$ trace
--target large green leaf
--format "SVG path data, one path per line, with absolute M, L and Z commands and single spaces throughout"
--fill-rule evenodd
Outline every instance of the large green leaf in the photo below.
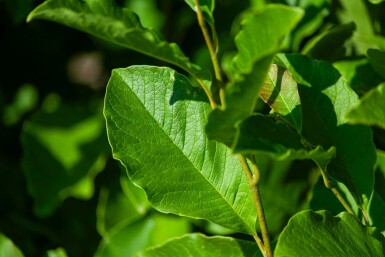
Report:
M 233 238 L 216 236 L 214 237 L 209 237 L 199 234 L 189 234 L 182 237 L 171 240 L 163 245 L 140 252 L 134 257 L 165 257 L 169 256 L 178 257 L 224 257 L 222 256 L 231 257 L 243 257 L 258 256 L 259 251 L 257 245 L 252 242 L 237 240 Z
M 347 118 L 349 123 L 356 124 L 363 124 L 371 126 L 378 126 L 385 129 L 385 82 L 378 87 L 373 89 L 363 96 L 355 107 L 347 114 Z
M 129 257 L 134 256 L 135 253 L 149 247 L 164 243 L 165 241 L 175 237 L 183 235 L 190 232 L 190 225 L 187 219 L 185 218 L 162 214 L 158 214 L 147 216 L 144 218 L 133 223 L 127 224 L 113 228 L 109 234 L 105 234 L 94 256 L 97 257 Z
M 167 43 L 156 31 L 151 28 L 144 28 L 141 24 L 136 14 L 125 8 L 121 8 L 114 4 L 113 0 L 87 0 L 83 1 L 75 0 L 47 0 L 31 12 L 28 17 L 27 22 L 36 19 L 45 19 L 60 23 L 65 25 L 88 33 L 108 41 L 178 66 L 188 72 L 192 75 L 200 78 L 208 84 L 209 74 L 201 71 L 197 65 L 192 64 L 175 43 Z
M 23 253 L 21 252 L 17 246 L 15 246 L 13 242 L 7 237 L 4 234 L 0 233 L 0 256 L 5 257 L 24 257 Z
M 246 15 L 242 23 L 242 28 L 235 39 L 238 51 L 238 54 L 234 57 L 232 70 L 233 75 L 230 82 L 226 85 L 224 102 L 222 108 L 213 110 L 206 128 L 209 138 L 222 142 L 229 146 L 232 144 L 236 130 L 235 125 L 238 121 L 242 120 L 251 115 L 254 110 L 257 101 L 260 88 L 265 80 L 268 70 L 273 59 L 274 54 L 280 50 L 282 46 L 282 41 L 287 34 L 292 30 L 302 17 L 303 13 L 301 9 L 286 6 L 276 5 L 268 5 L 265 9 L 252 15 Z M 271 27 L 275 30 L 267 30 L 266 27 Z
M 131 183 L 125 174 L 125 176 L 120 178 L 120 187 L 110 188 L 103 187 L 100 193 L 96 216 L 97 214 L 97 225 L 98 231 L 101 235 L 105 235 L 112 229 L 117 226 L 121 227 L 130 224 L 144 216 L 147 212 L 149 208 L 149 204 L 143 191 Z
M 270 68 L 267 79 L 262 86 L 259 93 L 263 101 L 269 105 L 273 111 L 281 116 L 294 128 L 299 132 L 301 131 L 302 127 L 302 116 L 301 103 L 298 91 L 297 83 L 292 76 L 290 72 L 280 67 L 275 64 L 273 64 Z
M 275 122 L 271 117 L 258 114 L 257 115 L 251 116 L 239 124 L 239 134 L 238 134 L 233 147 L 235 153 L 247 154 L 251 153 L 256 154 L 265 154 L 277 159 L 313 159 L 322 167 L 326 167 L 330 161 L 334 156 L 335 150 L 332 146 L 327 152 L 320 146 L 313 149 L 304 146 L 298 133 L 293 130 L 285 124 L 281 122 Z
M 108 147 L 102 113 L 99 106 L 99 112 L 90 111 L 86 108 L 77 105 L 61 104 L 57 102 L 57 110 L 40 110 L 29 120 L 24 125 L 21 140 L 24 149 L 22 164 L 27 181 L 28 189 L 34 200 L 36 213 L 41 216 L 46 216 L 52 213 L 64 199 L 71 196 L 83 199 L 88 199 L 93 196 L 94 188 L 93 179 L 104 168 Z M 92 107 L 98 109 L 97 105 Z
M 227 150 L 225 146 L 214 142 L 209 142 L 204 133 L 204 125 L 211 107 L 205 100 L 204 94 L 198 89 L 192 87 L 190 81 L 185 77 L 168 68 L 163 68 L 143 66 L 135 66 L 130 68 L 114 70 L 107 89 L 105 104 L 105 115 L 107 122 L 107 130 L 114 157 L 122 162 L 126 167 L 131 180 L 145 190 L 151 203 L 157 210 L 197 218 L 203 218 L 239 232 L 254 233 L 256 216 L 248 184 L 244 177 L 239 161 Z
M 374 177 L 373 169 L 376 157 L 375 151 L 375 147 L 372 140 L 372 132 L 370 128 L 362 126 L 348 125 L 345 117 L 346 113 L 357 103 L 358 97 L 341 76 L 336 69 L 326 62 L 313 60 L 305 56 L 292 54 L 290 55 L 280 55 L 281 64 L 289 70 L 297 81 L 302 102 L 303 118 L 303 124 L 302 135 L 311 145 L 321 145 L 324 149 L 328 149 L 333 146 L 336 148 L 336 158 L 332 160 L 327 171 L 331 177 L 345 184 L 356 200 L 358 205 L 365 207 L 373 191 Z
M 319 257 L 323 256 L 354 257 L 380 257 L 385 256 L 385 237 L 373 228 L 364 226 L 353 216 L 345 212 L 341 213 L 337 216 L 333 217 L 330 213 L 323 211 L 318 212 L 304 211 L 293 216 L 280 236 L 276 247 L 274 256 L 279 257 L 302 257 L 306 256 Z

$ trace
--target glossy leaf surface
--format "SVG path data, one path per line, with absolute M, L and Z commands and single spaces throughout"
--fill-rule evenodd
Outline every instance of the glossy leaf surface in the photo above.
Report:
M 126 8 L 119 8 L 112 0 L 101 0 L 97 1 L 89 0 L 85 1 L 71 0 L 48 0 L 32 11 L 28 17 L 28 21 L 35 19 L 44 19 L 53 21 L 88 33 L 95 36 L 116 44 L 150 56 L 178 66 L 191 74 L 204 80 L 209 80 L 207 73 L 202 73 L 199 67 L 191 63 L 176 44 L 167 42 L 154 30 L 150 28 L 144 28 L 141 24 L 137 15 Z
M 255 212 L 250 193 L 248 184 L 245 179 L 239 161 L 227 150 L 225 146 L 208 140 L 204 133 L 204 125 L 211 107 L 205 100 L 204 94 L 198 89 L 192 87 L 189 80 L 185 77 L 168 68 L 162 68 L 143 66 L 135 66 L 125 69 L 114 70 L 108 86 L 105 104 L 105 115 L 107 122 L 108 137 L 113 150 L 113 156 L 124 164 L 132 181 L 144 189 L 152 205 L 160 211 L 197 218 L 203 218 L 239 232 L 250 233 L 255 232 Z
M 381 84 L 381 85 L 374 89 L 370 91 L 360 99 L 359 103 L 347 114 L 347 118 L 349 121 L 349 123 L 356 124 L 362 124 L 372 126 L 378 126 L 385 129 L 385 84 Z
M 279 257 L 284 257 L 288 256 L 292 257 L 315 256 L 313 257 L 330 256 L 353 257 L 367 257 L 376 256 L 380 257 L 385 256 L 385 237 L 373 228 L 364 226 L 353 216 L 347 213 L 341 213 L 337 216 L 333 217 L 330 213 L 323 211 L 318 212 L 304 211 L 293 216 L 280 236 L 276 247 L 274 256 Z
M 235 39 L 238 51 L 238 53 L 233 60 L 233 74 L 231 80 L 226 87 L 223 108 L 212 111 L 206 130 L 210 139 L 213 139 L 231 146 L 236 132 L 235 124 L 239 121 L 251 115 L 254 110 L 260 88 L 265 80 L 269 68 L 275 53 L 281 49 L 284 37 L 292 30 L 302 17 L 303 13 L 301 9 L 277 5 L 269 5 L 262 11 L 251 15 L 247 15 L 242 22 L 242 28 Z M 274 31 L 264 29 L 267 27 L 275 27 Z
M 235 238 L 217 236 L 213 237 L 209 237 L 199 234 L 189 234 L 182 237 L 171 240 L 164 245 L 147 250 L 135 255 L 135 257 L 165 257 L 169 256 L 178 257 L 208 257 L 206 256 L 215 257 L 237 257 L 260 256 L 253 254 L 258 254 L 259 250 L 255 243 L 233 239 Z
M 297 83 L 292 76 L 290 72 L 280 67 L 275 64 L 272 64 L 269 70 L 268 76 L 266 80 L 262 86 L 259 93 L 263 101 L 269 105 L 273 111 L 281 116 L 294 128 L 299 132 L 301 131 L 302 127 L 302 117 L 301 102 L 298 91 Z
M 303 124 L 302 135 L 311 145 L 321 145 L 325 150 L 333 146 L 336 148 L 336 158 L 332 160 L 327 171 L 333 178 L 345 184 L 356 200 L 359 206 L 366 205 L 373 191 L 374 176 L 373 169 L 376 157 L 375 152 L 375 147 L 372 141 L 372 132 L 369 128 L 361 126 L 348 125 L 345 116 L 350 109 L 357 103 L 358 97 L 341 76 L 331 65 L 325 62 L 313 60 L 307 57 L 293 54 L 291 55 L 280 55 L 281 64 L 291 72 L 298 83 L 300 96 L 302 101 L 303 119 Z

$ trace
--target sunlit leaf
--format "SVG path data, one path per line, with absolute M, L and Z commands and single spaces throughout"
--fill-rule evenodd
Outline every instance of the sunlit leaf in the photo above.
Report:
M 378 126 L 385 129 L 385 84 L 382 84 L 376 88 L 375 88 L 362 97 L 356 106 L 347 114 L 347 118 L 349 123 L 356 124 L 363 124 L 371 126 Z
M 163 257 L 167 256 L 180 257 L 204 257 L 208 256 L 213 257 L 244 257 L 255 256 L 259 251 L 255 243 L 246 241 L 238 240 L 228 237 L 223 237 L 217 236 L 213 237 L 209 237 L 199 234 L 189 234 L 182 237 L 171 240 L 163 245 L 140 252 L 134 257 Z
M 288 55 L 280 55 L 281 64 L 292 73 L 298 83 L 299 91 L 302 100 L 303 120 L 302 136 L 312 145 L 321 145 L 324 149 L 328 149 L 333 146 L 336 148 L 336 158 L 332 160 L 327 170 L 328 174 L 335 179 L 345 184 L 356 200 L 358 205 L 364 208 L 371 196 L 373 190 L 374 180 L 373 168 L 375 163 L 375 147 L 372 140 L 372 131 L 368 127 L 352 125 L 347 124 L 345 116 L 349 110 L 353 108 L 358 101 L 358 97 L 341 76 L 336 69 L 326 62 L 313 60 L 304 56 L 292 54 Z
M 279 237 L 274 256 L 279 257 L 284 257 L 289 256 L 293 257 L 314 256 L 329 256 L 352 257 L 369 257 L 376 256 L 380 257 L 385 256 L 385 237 L 373 228 L 364 226 L 353 216 L 345 212 L 341 213 L 337 216 L 333 217 L 330 213 L 323 211 L 318 212 L 304 211 L 293 216 L 290 220 L 287 226 Z
M 239 53 L 234 57 L 233 62 L 231 81 L 226 85 L 224 102 L 222 107 L 214 110 L 211 114 L 206 128 L 209 138 L 224 143 L 231 147 L 236 131 L 235 124 L 240 121 L 251 115 L 254 110 L 260 88 L 264 82 L 275 53 L 281 49 L 284 37 L 292 30 L 302 17 L 303 13 L 301 9 L 279 5 L 268 5 L 266 8 L 259 12 L 245 16 L 242 22 L 242 28 L 236 37 L 235 42 Z M 266 27 L 274 27 L 274 30 L 267 30 Z
M 48 0 L 32 11 L 29 15 L 27 21 L 35 19 L 44 19 L 60 23 L 67 26 L 86 32 L 92 35 L 113 43 L 170 63 L 180 67 L 195 77 L 199 77 L 208 84 L 210 79 L 208 73 L 204 72 L 196 65 L 192 64 L 175 43 L 169 43 L 165 41 L 161 35 L 151 28 L 144 28 L 141 24 L 137 15 L 126 8 L 120 8 L 110 0 L 103 0 L 97 1 L 89 0 L 85 1 L 71 0 Z
M 13 242 L 7 237 L 4 234 L 0 233 L 0 256 L 5 257 L 24 257 L 23 253 L 21 252 L 17 246 L 15 246 Z
M 301 102 L 298 91 L 297 83 L 292 76 L 289 71 L 283 69 L 275 64 L 273 64 L 269 70 L 268 76 L 266 80 L 262 86 L 259 93 L 263 101 L 269 105 L 273 111 L 281 116 L 294 128 L 299 132 L 301 131 L 302 127 L 302 117 Z
M 114 158 L 120 160 L 126 167 L 131 180 L 145 190 L 152 205 L 162 212 L 169 212 L 195 218 L 203 218 L 239 232 L 252 233 L 255 229 L 256 216 L 249 188 L 238 160 L 227 150 L 225 146 L 214 142 L 209 142 L 204 133 L 204 127 L 210 108 L 201 90 L 192 87 L 190 81 L 185 77 L 168 68 L 163 68 L 144 66 L 134 66 L 129 68 L 114 70 L 108 86 L 105 104 L 105 113 L 108 135 L 112 148 Z
M 159 214 L 148 216 L 131 224 L 127 224 L 124 226 L 116 227 L 109 232 L 111 233 L 104 235 L 102 240 L 94 257 L 119 257 L 123 256 L 128 257 L 134 256 L 135 253 L 148 247 L 164 243 L 167 240 L 190 232 L 190 223 L 184 218 Z

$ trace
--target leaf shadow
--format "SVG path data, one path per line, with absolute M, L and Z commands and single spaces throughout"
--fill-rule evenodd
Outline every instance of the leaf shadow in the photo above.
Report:
M 207 97 L 202 89 L 198 87 L 193 87 L 192 84 L 188 78 L 181 74 L 175 73 L 175 77 L 173 85 L 173 88 L 171 96 L 169 100 L 169 105 L 174 105 L 176 102 L 181 101 L 194 101 L 210 103 Z

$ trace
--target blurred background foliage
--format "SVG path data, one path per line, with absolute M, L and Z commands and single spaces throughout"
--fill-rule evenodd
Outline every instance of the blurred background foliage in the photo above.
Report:
M 105 87 L 112 68 L 125 67 L 135 64 L 166 65 L 159 61 L 105 42 L 81 32 L 48 21 L 34 21 L 28 24 L 24 21 L 31 10 L 44 1 L 40 0 L 0 0 L 0 118 L 1 122 L 0 187 L 0 256 L 131 256 L 137 251 L 146 247 L 159 244 L 170 238 L 190 232 L 201 232 L 207 234 L 228 234 L 245 239 L 249 238 L 208 222 L 163 214 L 153 210 L 147 201 L 144 192 L 130 182 L 120 164 L 113 160 L 107 140 L 102 110 Z M 216 2 L 214 18 L 220 44 L 219 54 L 224 70 L 235 49 L 233 39 L 239 28 L 243 11 L 261 8 L 267 3 L 280 3 L 299 6 L 305 9 L 305 16 L 293 33 L 287 36 L 286 51 L 304 53 L 314 58 L 330 61 L 342 73 L 359 96 L 385 81 L 373 68 L 370 59 L 366 57 L 368 48 L 375 48 L 385 52 L 385 16 L 381 15 L 385 9 L 385 4 L 374 0 L 278 0 L 272 1 L 252 0 L 246 1 L 224 0 Z M 324 209 L 326 205 L 337 213 L 342 210 L 328 191 L 324 189 L 314 172 L 315 166 L 307 161 L 279 162 L 260 157 L 259 162 L 263 175 L 262 193 L 272 237 L 276 238 L 291 215 L 305 208 Z M 209 55 L 206 49 L 194 14 L 183 0 L 119 0 L 118 4 L 134 10 L 139 16 L 144 26 L 157 28 L 169 42 L 178 43 L 191 60 L 203 67 L 211 68 Z M 385 150 L 384 130 L 376 128 L 375 139 L 378 148 Z M 380 158 L 376 180 L 384 181 L 384 160 Z M 379 196 L 375 199 L 385 208 L 384 197 Z

